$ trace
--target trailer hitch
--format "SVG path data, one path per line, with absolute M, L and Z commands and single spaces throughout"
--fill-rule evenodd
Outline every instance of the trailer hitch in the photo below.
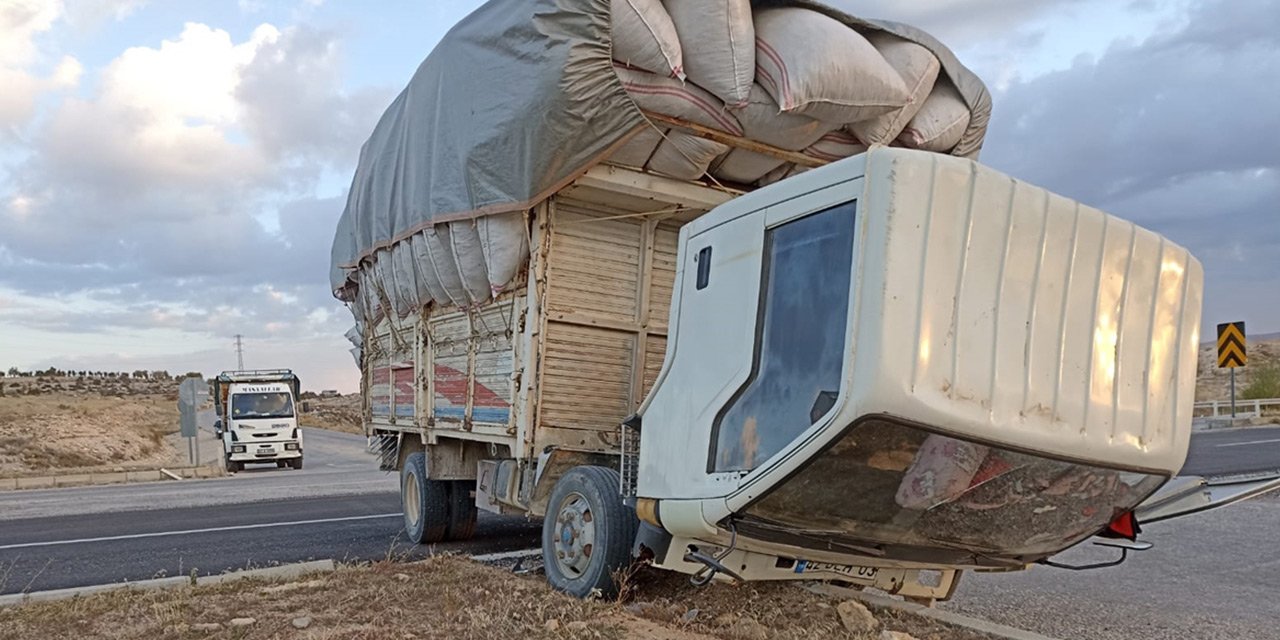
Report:
M 736 548 L 736 528 L 730 523 L 729 527 L 731 538 L 729 546 L 718 555 L 714 556 L 704 553 L 691 546 L 689 551 L 684 556 L 684 561 L 701 563 L 706 566 L 690 577 L 690 582 L 695 586 L 701 587 L 710 583 L 718 573 L 722 573 L 739 582 L 745 581 L 742 577 L 725 566 L 722 561 L 730 555 Z

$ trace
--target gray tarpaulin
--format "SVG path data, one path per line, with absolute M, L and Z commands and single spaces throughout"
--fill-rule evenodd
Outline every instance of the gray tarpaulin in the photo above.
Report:
M 356 298 L 359 264 L 373 264 L 375 254 L 442 223 L 528 209 L 604 158 L 645 120 L 617 78 L 611 61 L 610 0 L 491 0 L 456 25 L 427 57 L 403 92 L 393 101 L 362 148 L 345 209 L 338 224 L 332 252 L 331 284 L 337 297 L 350 301 Z M 906 25 L 856 18 L 839 9 L 845 2 L 819 3 L 806 0 L 783 0 L 758 4 L 799 6 L 820 11 L 859 29 L 882 29 L 924 45 L 934 52 L 974 113 L 968 130 L 953 154 L 974 155 L 980 149 L 990 111 L 990 98 L 983 83 L 932 36 Z M 685 58 L 698 55 L 696 42 L 682 43 Z M 394 296 L 397 283 L 385 282 L 384 287 Z

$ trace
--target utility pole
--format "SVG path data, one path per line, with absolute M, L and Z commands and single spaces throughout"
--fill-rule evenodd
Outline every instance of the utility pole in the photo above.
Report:
M 244 370 L 242 336 L 241 334 L 235 334 L 235 341 L 238 364 L 237 370 Z

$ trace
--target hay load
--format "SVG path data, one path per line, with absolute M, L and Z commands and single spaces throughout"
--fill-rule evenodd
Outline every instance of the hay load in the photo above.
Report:
M 359 360 L 365 326 L 386 317 L 408 317 L 431 305 L 468 309 L 487 303 L 517 284 L 529 254 L 527 211 L 596 164 L 611 163 L 682 180 L 702 181 L 743 191 L 770 184 L 813 167 L 863 152 L 871 145 L 896 145 L 976 158 L 984 137 L 991 104 L 983 83 L 931 36 L 907 25 L 857 18 L 822 3 L 800 0 L 751 4 L 746 0 L 491 0 L 448 33 L 386 112 L 364 146 L 333 246 L 331 280 L 335 296 L 349 304 L 359 326 L 352 339 Z

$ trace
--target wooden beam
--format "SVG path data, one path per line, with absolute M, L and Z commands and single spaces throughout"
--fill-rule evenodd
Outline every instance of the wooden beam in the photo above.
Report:
M 824 166 L 827 162 L 799 152 L 789 151 L 750 139 L 730 134 L 708 127 L 674 117 L 644 110 L 644 115 L 650 120 L 679 128 L 693 135 L 741 149 L 765 155 L 806 167 L 813 168 Z
M 583 176 L 576 181 L 578 185 L 652 200 L 656 203 L 655 212 L 659 212 L 662 205 L 676 205 L 704 210 L 710 210 L 742 194 L 720 190 L 697 184 L 672 179 L 611 165 L 601 164 L 593 167 Z

